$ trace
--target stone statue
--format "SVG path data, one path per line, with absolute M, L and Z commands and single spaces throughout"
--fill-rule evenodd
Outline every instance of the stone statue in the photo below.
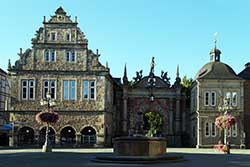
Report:
M 140 81 L 142 78 L 142 72 L 144 71 L 140 70 L 139 73 L 137 70 L 136 75 L 137 76 L 132 78 L 136 81 L 134 82 L 136 82 Z
M 161 77 L 164 82 L 169 86 L 170 86 L 170 77 L 168 77 L 168 72 L 164 72 L 162 69 L 161 73 Z
M 152 57 L 150 65 L 151 69 L 150 67 L 150 75 L 152 73 L 153 75 L 154 71 L 154 65 L 155 67 L 154 57 Z

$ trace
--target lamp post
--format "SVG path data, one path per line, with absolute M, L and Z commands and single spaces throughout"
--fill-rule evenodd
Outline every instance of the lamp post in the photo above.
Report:
M 223 112 L 223 115 L 226 116 L 233 108 L 231 104 L 231 100 L 230 96 L 226 95 L 228 96 L 225 96 L 223 100 L 223 104 L 220 104 L 218 107 L 219 112 Z M 224 128 L 224 144 L 227 145 L 227 128 Z
M 47 112 L 49 112 L 53 109 L 51 108 L 56 105 L 55 100 L 51 98 L 51 94 L 48 92 L 47 91 L 45 98 L 40 101 L 41 106 L 47 106 Z M 42 152 L 52 152 L 51 144 L 49 138 L 49 122 L 46 122 L 46 129 L 45 142 L 42 149 Z

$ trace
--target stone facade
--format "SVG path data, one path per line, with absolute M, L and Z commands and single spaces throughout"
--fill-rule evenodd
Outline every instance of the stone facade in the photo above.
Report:
M 192 87 L 191 94 L 191 111 L 190 116 L 191 122 L 190 127 L 191 145 L 198 147 L 211 147 L 220 141 L 223 141 L 222 131 L 215 126 L 215 120 L 217 116 L 223 114 L 219 112 L 219 105 L 222 105 L 224 97 L 229 96 L 231 100 L 230 103 L 233 108 L 230 112 L 234 117 L 235 115 L 238 124 L 231 128 L 228 133 L 228 140 L 232 146 L 236 146 L 239 147 L 242 141 L 242 134 L 244 131 L 244 90 L 243 88 L 244 80 L 237 76 L 231 67 L 219 61 L 221 52 L 215 47 L 210 53 L 210 62 L 203 66 L 196 76 Z
M 245 80 L 244 85 L 244 117 L 244 131 L 245 133 L 243 137 L 245 138 L 245 144 L 247 148 L 250 148 L 250 121 L 249 123 L 250 117 L 250 107 L 249 103 L 250 99 L 250 63 L 246 63 L 245 65 L 245 69 L 241 71 L 238 75 L 240 77 L 244 79 Z
M 0 70 L 0 146 L 6 145 L 8 141 L 7 135 L 9 135 L 3 126 L 4 124 L 8 123 L 9 118 L 9 114 L 4 110 L 7 110 L 9 106 L 9 83 L 7 79 L 7 73 L 1 69 Z
M 60 119 L 58 123 L 51 126 L 55 142 L 57 144 L 63 143 L 75 145 L 88 144 L 94 144 L 102 146 L 111 144 L 111 138 L 113 134 L 113 111 L 114 107 L 113 96 L 113 90 L 117 84 L 113 79 L 109 73 L 109 68 L 102 65 L 98 60 L 99 56 L 98 51 L 95 53 L 88 48 L 88 41 L 83 33 L 77 25 L 77 19 L 76 17 L 74 23 L 60 6 L 47 22 L 44 16 L 43 26 L 37 32 L 35 38 L 32 39 L 32 49 L 28 49 L 24 52 L 20 49 L 19 57 L 14 66 L 9 65 L 9 77 L 11 81 L 11 116 L 10 120 L 18 123 L 15 128 L 15 137 L 10 140 L 19 145 L 32 143 L 26 138 L 31 137 L 34 144 L 41 144 L 38 140 L 43 125 L 38 124 L 35 120 L 35 114 L 44 109 L 40 104 L 40 100 L 44 98 L 47 90 L 52 92 L 52 86 L 56 105 L 53 109 L 59 113 Z M 87 93 L 86 98 L 83 92 Z M 87 85 L 83 85 L 86 80 Z
M 163 123 L 161 133 L 156 135 L 163 136 L 167 138 L 167 146 L 187 146 L 185 143 L 185 137 L 188 136 L 186 126 L 187 121 L 186 106 L 186 96 L 181 92 L 181 88 L 179 74 L 178 69 L 176 79 L 174 85 L 170 85 L 168 76 L 156 76 L 152 71 L 148 76 L 142 77 L 142 71 L 141 75 L 134 78 L 134 82 L 132 85 L 128 83 L 126 75 L 126 68 L 125 73 L 123 79 L 124 84 L 123 87 L 123 113 L 122 117 L 123 127 L 123 133 L 131 135 L 133 133 L 138 133 L 138 121 L 143 120 L 144 131 L 139 133 L 147 134 L 147 130 L 145 128 L 145 114 L 149 112 L 159 113 L 161 115 Z M 154 80 L 153 87 L 151 87 L 149 82 L 151 79 Z

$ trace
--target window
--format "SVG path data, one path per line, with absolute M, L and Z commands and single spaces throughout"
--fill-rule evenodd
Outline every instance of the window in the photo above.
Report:
M 51 32 L 51 40 L 54 41 L 56 40 L 56 33 L 55 32 Z
M 49 62 L 50 59 L 49 52 L 47 49 L 45 52 L 45 61 L 48 62 Z
M 227 92 L 225 98 L 227 100 L 224 100 L 224 104 L 226 105 L 230 105 L 231 103 L 231 92 Z
M 56 81 L 54 80 L 46 80 L 44 81 L 43 82 L 43 98 L 46 98 L 46 93 L 49 91 L 50 94 L 52 99 L 56 99 Z
M 66 53 L 66 61 L 69 62 L 70 60 L 70 52 L 68 50 Z
M 64 100 L 76 100 L 76 85 L 75 80 L 64 80 L 63 83 L 63 87 L 64 93 L 63 98 L 64 96 Z
M 216 92 L 211 92 L 211 106 L 216 106 Z
M 76 60 L 76 56 L 75 51 L 66 51 L 66 61 L 69 62 L 75 62 Z
M 83 93 L 82 91 L 83 95 L 83 100 L 90 100 L 88 99 L 93 100 L 95 100 L 96 96 L 96 91 L 95 84 L 96 84 L 94 80 L 89 80 L 91 81 L 85 80 L 83 80 Z
M 209 92 L 205 92 L 204 100 L 204 104 L 205 106 L 209 106 L 210 93 Z
M 93 100 L 95 99 L 95 81 L 90 81 L 90 99 Z
M 235 124 L 230 128 L 231 130 L 231 136 L 233 137 L 237 137 L 237 123 Z
M 89 82 L 86 80 L 84 80 L 83 83 L 83 99 L 88 99 L 89 97 L 89 90 L 88 92 L 89 88 Z
M 35 84 L 34 80 L 22 80 L 21 83 L 22 89 L 21 87 L 22 91 L 21 92 L 22 96 L 22 100 L 34 100 L 35 98 L 35 93 L 34 95 L 35 91 Z
M 205 137 L 216 137 L 216 126 L 214 122 L 205 122 L 205 127 L 204 128 L 205 132 L 203 133 L 205 133 Z
M 51 52 L 50 61 L 53 62 L 55 61 L 55 51 L 53 49 Z
M 45 50 L 45 51 L 44 55 L 45 53 L 44 59 L 45 57 L 45 62 L 55 62 L 56 60 L 56 51 L 54 50 Z
M 74 62 L 75 62 L 75 53 L 76 52 L 72 51 L 71 56 L 71 61 Z
M 232 104 L 233 106 L 237 106 L 237 94 L 238 93 L 234 92 L 232 94 Z
M 209 122 L 206 122 L 205 125 L 205 137 L 209 137 L 210 135 L 210 129 Z
M 66 36 L 66 40 L 69 41 L 70 41 L 70 33 L 67 33 Z
M 214 122 L 211 122 L 211 136 L 214 137 L 216 136 L 216 126 Z

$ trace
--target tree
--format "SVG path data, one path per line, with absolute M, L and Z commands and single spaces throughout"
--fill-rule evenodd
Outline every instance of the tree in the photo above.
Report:
M 181 84 L 182 88 L 182 93 L 183 91 L 186 95 L 187 99 L 187 106 L 190 106 L 191 96 L 191 88 L 193 83 L 193 79 L 191 78 L 187 78 L 187 76 L 185 75 L 182 80 Z
M 156 133 L 162 130 L 162 123 L 163 125 L 162 117 L 159 113 L 153 112 L 149 112 L 145 114 L 145 117 L 149 125 L 149 129 L 147 135 L 148 136 L 152 136 L 158 134 Z

